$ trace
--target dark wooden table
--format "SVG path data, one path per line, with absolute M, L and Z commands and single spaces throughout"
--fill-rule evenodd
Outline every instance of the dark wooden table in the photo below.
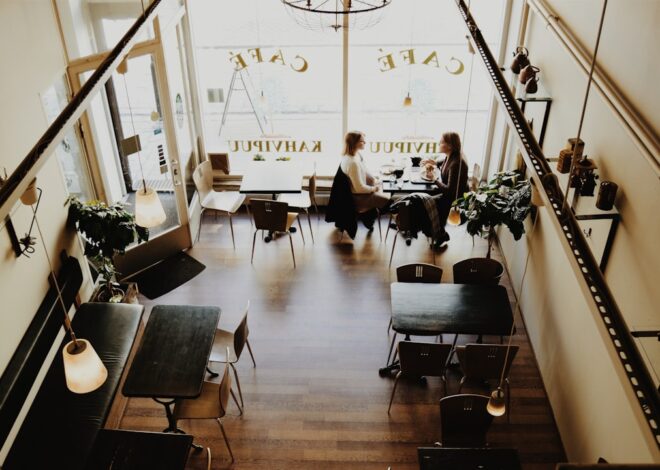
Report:
M 150 397 L 164 406 L 168 421 L 168 427 L 163 431 L 183 433 L 176 425 L 172 412 L 171 406 L 176 399 L 196 398 L 200 395 L 212 346 L 220 315 L 220 308 L 208 306 L 170 305 L 155 305 L 152 310 L 143 335 L 141 343 L 133 361 L 122 390 L 124 395 L 130 397 Z
M 418 450 L 418 455 L 420 470 L 475 470 L 479 469 L 488 470 L 521 470 L 521 466 L 518 451 L 510 448 L 456 448 L 434 447 L 420 447 Z
M 287 193 L 301 193 L 303 178 L 302 173 L 289 162 L 283 161 L 277 162 L 265 162 L 253 162 L 246 171 L 243 177 L 240 189 L 240 193 L 262 194 L 270 194 L 274 200 L 278 194 Z
M 437 335 L 445 333 L 456 334 L 493 335 L 501 336 L 510 335 L 513 319 L 512 311 L 506 289 L 499 285 L 475 285 L 444 283 L 434 284 L 411 283 L 391 283 L 392 326 L 395 331 L 407 335 Z
M 193 440 L 193 436 L 185 434 L 169 434 L 108 429 L 103 429 L 99 433 L 86 463 L 85 470 L 140 470 L 147 469 L 172 470 L 184 470 Z

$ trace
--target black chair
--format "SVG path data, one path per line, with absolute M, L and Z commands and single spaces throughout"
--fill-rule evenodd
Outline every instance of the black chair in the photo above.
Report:
M 464 385 L 468 382 L 482 384 L 486 381 L 491 380 L 499 380 L 503 376 L 506 387 L 507 405 L 507 419 L 510 420 L 510 386 L 508 378 L 511 365 L 518 351 L 519 347 L 515 345 L 511 346 L 507 355 L 508 346 L 504 345 L 478 344 L 468 344 L 461 346 L 457 346 L 455 349 L 463 374 L 458 391 L 460 393 Z
M 487 412 L 488 397 L 474 394 L 461 394 L 446 397 L 440 400 L 441 423 L 442 445 L 446 447 L 484 447 L 487 443 L 485 437 L 494 417 Z
M 412 231 L 411 206 L 409 200 L 405 203 L 400 205 L 396 217 L 396 223 L 397 229 L 395 234 L 388 267 L 389 266 L 391 267 L 394 252 L 399 234 L 408 234 Z M 407 237 L 406 242 L 407 246 L 411 244 L 411 240 Z M 435 252 L 432 250 L 433 261 L 435 264 Z
M 503 265 L 497 261 L 489 258 L 471 258 L 459 262 L 453 265 L 453 269 L 454 283 L 462 284 L 497 285 L 504 271 Z
M 402 375 L 414 377 L 424 377 L 428 376 L 441 377 L 444 387 L 444 393 L 446 396 L 447 390 L 445 371 L 447 359 L 452 349 L 451 345 L 446 344 L 428 343 L 422 343 L 407 341 L 398 342 L 398 349 L 400 364 L 400 369 L 396 376 L 388 408 L 389 415 L 398 382 Z
M 400 266 L 396 268 L 397 282 L 414 283 L 440 283 L 442 278 L 443 270 L 436 265 L 425 263 L 413 263 Z

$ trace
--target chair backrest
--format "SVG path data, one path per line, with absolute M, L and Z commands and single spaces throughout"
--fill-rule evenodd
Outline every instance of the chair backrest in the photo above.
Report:
M 503 273 L 503 267 L 501 263 L 492 259 L 486 258 L 471 258 L 459 262 L 453 265 L 453 269 L 454 283 L 463 284 L 497 285 Z
M 399 231 L 410 231 L 411 223 L 411 205 L 409 201 L 407 201 L 400 205 L 397 212 L 396 223 Z
M 250 199 L 250 207 L 253 217 L 256 229 L 258 230 L 281 231 L 285 231 L 286 227 L 288 210 L 288 204 L 284 202 L 261 199 Z
M 398 282 L 411 283 L 440 283 L 441 281 L 443 270 L 437 266 L 426 263 L 414 263 L 397 267 L 396 272 Z
M 486 435 L 494 417 L 487 412 L 487 405 L 489 398 L 485 396 L 472 394 L 462 394 L 445 397 L 440 401 L 442 444 L 446 447 L 461 447 L 481 447 L 486 445 Z
M 193 173 L 193 180 L 199 194 L 200 199 L 200 203 L 203 202 L 206 197 L 213 189 L 213 180 L 211 162 L 207 160 L 199 164 Z
M 230 168 L 229 155 L 226 153 L 208 153 L 208 156 L 211 163 L 212 170 L 216 171 L 220 171 L 226 174 L 230 174 Z
M 443 376 L 446 363 L 452 348 L 451 344 L 428 343 L 424 343 L 408 341 L 400 341 L 397 346 L 402 374 L 408 374 L 414 376 Z
M 228 403 L 231 391 L 231 377 L 229 373 L 229 363 L 226 363 L 220 384 L 219 389 L 219 414 L 221 415 L 216 418 L 221 418 L 226 415 Z M 229 357 L 229 348 L 227 348 L 226 357 Z
M 247 321 L 248 314 L 250 306 L 250 302 L 248 299 L 243 318 L 239 324 L 234 332 L 234 349 L 237 359 L 240 358 L 241 353 L 244 348 L 246 342 L 248 338 L 249 332 Z
M 462 352 L 458 356 L 461 368 L 466 378 L 471 379 L 481 379 L 485 380 L 494 379 L 500 379 L 504 367 L 504 378 L 508 377 L 511 365 L 518 351 L 519 347 L 512 344 L 507 359 L 507 345 L 499 344 L 467 344 Z
M 315 205 L 316 205 L 315 197 L 316 193 L 316 190 L 317 176 L 315 172 L 309 179 L 309 181 L 308 185 L 310 201 Z

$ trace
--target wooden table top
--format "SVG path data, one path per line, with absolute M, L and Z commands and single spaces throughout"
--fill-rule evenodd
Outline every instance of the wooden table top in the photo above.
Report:
M 109 429 L 101 429 L 98 434 L 85 468 L 89 470 L 140 470 L 148 468 L 156 468 L 160 470 L 184 470 L 185 468 L 190 448 L 193 441 L 193 436 L 185 434 L 160 433 L 132 431 Z
M 417 449 L 420 466 L 420 470 L 434 470 L 438 469 L 449 470 L 475 470 L 479 469 L 488 470 L 518 470 L 522 469 L 517 449 L 507 448 L 457 448 L 435 447 L 421 447 Z
M 391 284 L 392 328 L 401 334 L 419 335 L 434 335 L 443 333 L 508 336 L 512 328 L 513 316 L 506 289 L 499 285 L 474 285 L 445 283 L 431 284 L 395 282 Z
M 196 398 L 201 392 L 207 365 L 220 316 L 220 308 L 211 306 L 169 305 L 155 305 L 152 310 L 144 332 L 140 346 L 134 358 L 123 388 L 123 395 L 130 397 L 185 398 Z
M 243 177 L 239 193 L 268 194 L 295 193 L 302 192 L 303 173 L 288 162 L 253 162 L 246 171 Z

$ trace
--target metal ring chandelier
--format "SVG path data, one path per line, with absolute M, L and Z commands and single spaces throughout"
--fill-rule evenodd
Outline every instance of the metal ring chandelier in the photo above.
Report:
M 379 23 L 382 15 L 373 13 L 389 5 L 393 0 L 280 0 L 287 6 L 287 10 L 297 23 L 308 29 L 317 30 L 323 30 L 331 28 L 337 31 L 347 25 L 349 29 L 365 29 Z M 348 21 L 344 22 L 345 16 Z

